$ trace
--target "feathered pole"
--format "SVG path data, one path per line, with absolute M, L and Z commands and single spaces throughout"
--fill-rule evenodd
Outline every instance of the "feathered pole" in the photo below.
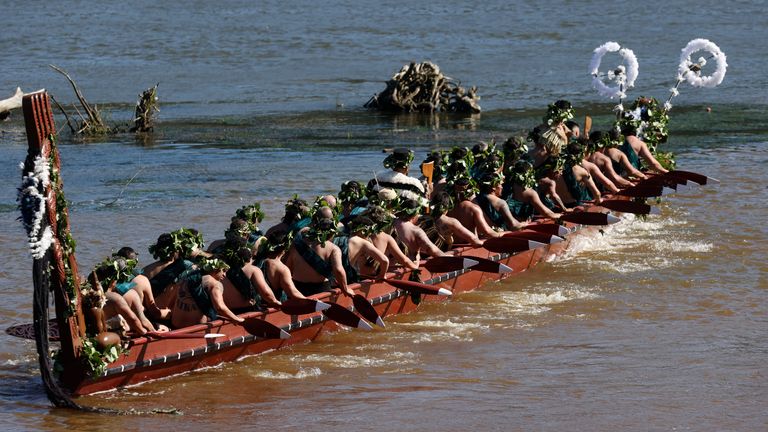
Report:
M 689 42 L 682 50 L 678 67 L 678 72 L 676 84 L 670 89 L 670 94 L 667 100 L 664 104 L 664 109 L 667 113 L 672 107 L 671 100 L 680 93 L 678 89 L 684 80 L 694 87 L 700 87 L 713 88 L 719 85 L 723 81 L 727 68 L 726 56 L 716 44 L 706 39 L 698 38 Z M 710 76 L 702 76 L 701 72 L 707 61 L 713 59 L 716 61 L 716 69 Z M 710 53 L 710 57 L 706 59 L 700 56 L 696 62 L 691 61 L 691 55 L 698 51 L 706 51 Z
M 595 49 L 589 67 L 589 72 L 592 77 L 593 86 L 601 96 L 605 96 L 611 99 L 618 97 L 620 102 L 614 109 L 619 119 L 624 110 L 623 105 L 623 101 L 626 96 L 626 90 L 633 87 L 638 74 L 639 67 L 636 56 L 633 51 L 627 48 L 623 48 L 616 42 L 609 41 Z M 603 56 L 609 52 L 618 52 L 626 64 L 621 64 L 606 73 L 601 73 L 599 69 Z M 616 86 L 609 86 L 603 81 L 602 77 L 607 77 L 609 81 L 616 81 Z

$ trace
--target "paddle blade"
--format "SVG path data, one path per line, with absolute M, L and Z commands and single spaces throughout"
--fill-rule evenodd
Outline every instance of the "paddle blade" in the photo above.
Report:
M 425 268 L 432 273 L 445 273 L 469 268 L 477 264 L 479 262 L 473 258 L 469 258 L 460 256 L 438 256 L 426 260 L 424 267 Z
M 651 206 L 647 204 L 638 202 L 623 200 L 605 200 L 600 203 L 600 206 L 610 210 L 625 213 L 629 213 L 645 215 L 649 214 L 651 211 Z
M 470 258 L 477 261 L 479 263 L 472 267 L 472 270 L 477 270 L 482 272 L 504 274 L 513 272 L 513 269 L 502 263 L 495 261 L 489 259 L 471 256 Z
M 570 233 L 568 228 L 558 224 L 550 223 L 534 223 L 526 226 L 525 230 L 534 231 L 557 236 L 562 237 Z
M 155 338 L 160 339 L 198 339 L 202 338 L 207 339 L 213 339 L 221 337 L 226 337 L 226 335 L 221 333 L 187 333 L 165 332 L 148 332 L 146 336 Z
M 20 324 L 11 326 L 6 329 L 6 333 L 11 336 L 33 340 L 35 339 L 35 335 L 33 323 L 28 323 L 24 324 Z M 49 320 L 49 341 L 58 341 L 60 340 L 58 328 L 58 324 L 55 319 Z
M 371 326 L 351 311 L 336 303 L 329 303 L 330 307 L 322 312 L 328 318 L 338 323 L 348 327 L 366 330 L 372 330 Z
M 432 183 L 433 174 L 434 170 L 434 163 L 432 160 L 431 162 L 423 163 L 421 166 L 421 171 L 425 178 L 427 179 L 428 183 Z
M 242 324 L 244 327 L 251 335 L 267 339 L 288 339 L 291 334 L 269 322 L 254 317 L 245 320 Z
M 577 224 L 586 225 L 593 225 L 597 226 L 604 225 L 608 225 L 619 222 L 621 219 L 608 213 L 592 212 L 576 212 L 574 213 L 567 213 L 562 215 L 560 219 L 561 220 Z
M 299 315 L 317 312 L 328 309 L 331 305 L 318 300 L 307 298 L 291 298 L 282 303 L 280 310 L 289 315 Z
M 519 237 L 497 237 L 495 238 L 490 238 L 484 242 L 483 247 L 488 251 L 500 253 L 512 253 L 525 251 L 544 246 L 546 245 L 543 243 L 525 238 Z
M 377 312 L 373 306 L 365 297 L 360 294 L 356 294 L 353 298 L 353 303 L 356 309 L 360 314 L 364 318 L 370 322 L 374 323 L 382 327 L 386 327 L 382 319 Z
M 432 295 L 437 295 L 448 296 L 453 295 L 451 291 L 446 289 L 437 287 L 433 285 L 424 284 L 422 283 L 404 280 L 390 279 L 385 279 L 385 282 L 397 288 L 405 290 L 414 293 Z
M 565 239 L 556 235 L 546 233 L 542 233 L 537 231 L 524 229 L 526 230 L 505 233 L 502 237 L 509 238 L 518 237 L 536 241 L 542 243 L 549 244 L 553 244 L 561 242 Z
M 618 195 L 630 197 L 641 198 L 657 197 L 663 195 L 663 190 L 665 186 L 658 184 L 642 184 L 640 185 L 621 190 L 616 194 Z
M 675 170 L 667 173 L 666 175 L 680 178 L 691 181 L 700 185 L 705 185 L 715 183 L 720 183 L 720 180 L 697 173 L 686 171 L 679 170 Z

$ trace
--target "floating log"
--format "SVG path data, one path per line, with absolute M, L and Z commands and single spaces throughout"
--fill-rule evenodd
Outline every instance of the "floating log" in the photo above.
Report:
M 9 116 L 11 110 L 23 107 L 22 106 L 22 98 L 28 94 L 32 94 L 30 93 L 24 93 L 19 86 L 15 91 L 14 95 L 9 98 L 0 101 L 0 120 L 3 120 Z M 31 93 L 40 92 L 44 90 L 42 89 Z
M 480 98 L 474 86 L 466 89 L 456 82 L 441 73 L 439 67 L 433 63 L 429 62 L 417 63 L 413 62 L 405 66 L 386 83 L 386 89 L 371 98 L 363 107 L 385 111 L 406 112 L 424 112 L 428 113 L 445 112 L 479 113 L 481 109 L 478 103 Z

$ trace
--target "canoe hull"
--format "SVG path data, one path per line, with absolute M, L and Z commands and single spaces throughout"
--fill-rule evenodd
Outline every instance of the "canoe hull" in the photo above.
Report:
M 185 373 L 296 344 L 314 340 L 323 333 L 338 331 L 341 325 L 327 319 L 321 312 L 301 315 L 287 315 L 272 308 L 268 311 L 243 314 L 244 318 L 264 319 L 290 333 L 291 337 L 287 339 L 262 339 L 251 335 L 241 326 L 219 320 L 206 324 L 197 325 L 184 329 L 184 333 L 221 333 L 227 336 L 213 339 L 164 339 L 138 338 L 131 341 L 128 354 L 110 364 L 104 376 L 64 382 L 76 396 L 122 388 L 161 378 Z M 474 290 L 489 282 L 507 278 L 533 267 L 548 256 L 562 253 L 571 241 L 566 241 L 511 255 L 494 253 L 481 248 L 463 248 L 459 253 L 499 261 L 513 269 L 511 273 L 501 274 L 489 273 L 468 269 L 445 273 L 431 273 L 422 269 L 421 277 L 424 283 L 447 289 L 456 294 Z M 412 312 L 418 307 L 409 293 L 382 282 L 365 281 L 351 287 L 370 301 L 380 316 L 384 317 Z M 334 292 L 312 296 L 318 300 L 335 302 L 349 309 L 353 308 L 352 299 Z M 448 297 L 432 295 L 421 295 L 421 302 L 432 302 L 443 301 Z M 387 276 L 396 279 L 406 279 L 408 275 L 397 271 Z

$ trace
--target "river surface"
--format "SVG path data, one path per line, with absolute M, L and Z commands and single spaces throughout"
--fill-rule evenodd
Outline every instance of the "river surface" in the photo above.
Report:
M 673 83 L 680 51 L 691 38 L 704 37 L 716 42 L 729 57 L 726 80 L 714 90 L 681 86 L 671 117 L 671 138 L 665 149 L 677 152 L 679 167 L 718 178 L 722 184 L 686 190 L 661 200 L 658 213 L 643 220 L 628 218 L 598 234 L 577 239 L 566 254 L 515 277 L 387 321 L 386 330 L 336 332 L 315 341 L 203 371 L 80 399 L 82 404 L 125 408 L 178 408 L 184 415 L 107 417 L 50 408 L 40 381 L 34 343 L 0 333 L 0 426 L 3 430 L 120 429 L 238 430 L 609 431 L 768 431 L 768 276 L 768 155 L 768 59 L 765 2 L 505 2 L 289 1 L 160 3 L 141 0 L 132 2 L 3 2 L 0 99 L 18 86 L 28 91 L 44 87 L 68 107 L 75 99 L 64 78 L 46 66 L 53 63 L 70 72 L 90 102 L 99 104 L 114 122 L 129 120 L 139 92 L 159 82 L 161 110 L 156 133 L 143 141 L 127 135 L 80 143 L 61 135 L 62 174 L 82 271 L 124 245 L 135 247 L 145 265 L 151 259 L 145 248 L 161 233 L 184 225 L 200 229 L 208 241 L 220 238 L 235 208 L 259 200 L 267 212 L 266 227 L 277 221 L 287 197 L 335 193 L 344 179 L 368 180 L 381 166 L 383 148 L 408 145 L 422 159 L 427 149 L 503 139 L 537 125 L 548 103 L 563 97 L 574 102 L 578 120 L 590 114 L 599 130 L 609 126 L 614 102 L 602 99 L 591 87 L 587 69 L 593 48 L 612 39 L 635 51 L 641 72 L 629 99 L 643 94 L 665 100 Z M 27 144 L 20 112 L 0 124 L 0 243 L 4 264 L 0 271 L 0 328 L 31 321 L 31 264 L 14 199 Z M 479 87 L 483 114 L 473 116 L 390 116 L 360 108 L 403 64 L 412 61 L 434 60 L 448 76 Z M 64 118 L 57 116 L 59 130 L 66 130 Z

